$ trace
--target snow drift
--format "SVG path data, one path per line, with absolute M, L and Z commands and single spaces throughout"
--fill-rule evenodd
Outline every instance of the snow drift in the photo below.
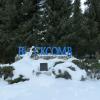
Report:
M 12 64 L 12 67 L 13 65 L 15 69 L 14 74 L 14 78 L 18 77 L 19 75 L 23 75 L 27 78 L 33 78 L 33 73 L 32 73 L 34 69 L 35 72 L 39 71 L 40 63 L 48 63 L 48 67 L 49 71 L 47 72 L 50 72 L 52 75 L 52 70 L 54 70 L 57 75 L 58 73 L 58 71 L 61 70 L 62 72 L 67 71 L 71 76 L 73 81 L 74 80 L 81 80 L 82 77 L 86 78 L 86 74 L 85 70 L 80 69 L 78 66 L 71 62 L 74 60 L 76 60 L 76 58 L 74 58 L 74 57 L 67 60 L 60 59 L 56 58 L 47 60 L 43 59 L 33 60 L 35 59 L 30 58 L 30 57 L 32 53 L 33 52 L 29 52 L 25 54 L 22 59 Z M 54 65 L 58 62 L 63 62 L 61 63 L 60 63 L 56 65 Z M 72 70 L 73 67 L 75 70 Z

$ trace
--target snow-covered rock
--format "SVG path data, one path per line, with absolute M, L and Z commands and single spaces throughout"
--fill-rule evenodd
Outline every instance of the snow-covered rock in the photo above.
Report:
M 53 69 L 53 72 L 54 70 L 56 75 L 57 75 L 61 74 L 59 72 L 60 69 L 62 74 L 63 73 L 65 72 L 65 71 L 69 73 L 71 75 L 71 79 L 74 80 L 81 80 L 83 77 L 86 78 L 86 74 L 85 70 L 80 69 L 78 66 L 73 63 L 69 61 L 64 61 L 66 62 L 56 65 Z

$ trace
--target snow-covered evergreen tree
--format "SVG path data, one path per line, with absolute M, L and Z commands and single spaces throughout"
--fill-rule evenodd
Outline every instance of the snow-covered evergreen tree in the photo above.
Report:
M 48 13 L 46 4 L 46 0 L 38 0 L 37 5 L 37 12 L 35 16 L 36 19 L 35 20 L 33 23 L 34 23 L 33 29 L 33 33 L 37 34 L 37 38 L 38 36 L 37 41 L 37 45 L 39 45 L 43 44 L 41 45 L 45 44 L 45 34 L 47 33 L 48 23 Z

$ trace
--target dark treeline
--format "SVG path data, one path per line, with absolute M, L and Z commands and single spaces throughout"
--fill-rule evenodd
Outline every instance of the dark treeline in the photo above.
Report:
M 18 46 L 25 46 L 29 47 L 33 45 L 46 45 L 44 46 L 50 45 L 55 46 L 53 45 L 64 46 L 72 46 L 74 55 L 83 56 L 87 54 L 92 55 L 90 54 L 95 54 L 100 52 L 100 0 L 88 0 L 84 3 L 87 7 L 87 8 L 83 14 L 80 8 L 80 0 L 75 0 L 73 4 L 71 0 L 0 0 L 0 61 L 1 63 L 5 63 L 14 61 L 14 58 L 17 53 Z

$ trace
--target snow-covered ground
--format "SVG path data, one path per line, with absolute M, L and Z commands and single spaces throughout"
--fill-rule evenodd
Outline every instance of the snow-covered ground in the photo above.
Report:
M 62 79 L 56 79 L 52 77 L 48 76 L 38 76 L 40 77 L 36 77 L 29 81 L 12 85 L 8 85 L 2 82 L 0 82 L 0 100 L 100 100 L 100 81 L 87 81 L 83 82 L 79 81 L 74 81 Z
M 17 83 L 12 85 L 10 85 L 5 82 L 1 79 L 0 80 L 0 100 L 100 100 L 100 81 L 93 80 L 79 81 L 82 75 L 85 76 L 87 76 L 86 75 L 85 71 L 80 69 L 78 66 L 71 62 L 76 58 L 71 58 L 67 60 L 60 59 L 54 58 L 56 59 L 44 60 L 45 59 L 34 60 L 30 58 L 30 53 L 27 53 L 24 57 L 24 58 L 10 65 L 13 66 L 14 66 L 15 70 L 14 71 L 14 78 L 18 77 L 21 74 L 30 79 L 29 81 Z M 38 71 L 39 69 L 40 63 L 46 62 L 47 64 L 48 62 L 48 66 L 52 71 L 53 65 L 54 67 L 55 62 L 58 62 L 61 61 L 65 63 L 61 63 L 55 66 L 54 69 L 56 71 L 59 69 L 63 70 L 67 70 L 71 75 L 72 76 L 72 80 L 68 80 L 60 78 L 55 78 L 54 76 L 50 76 L 43 74 L 42 74 L 39 76 L 32 75 L 34 74 L 32 72 L 33 70 Z M 74 67 L 76 71 L 72 71 L 67 67 Z M 0 66 L 4 66 L 2 65 L 0 65 Z M 6 65 L 7 66 L 10 64 Z

